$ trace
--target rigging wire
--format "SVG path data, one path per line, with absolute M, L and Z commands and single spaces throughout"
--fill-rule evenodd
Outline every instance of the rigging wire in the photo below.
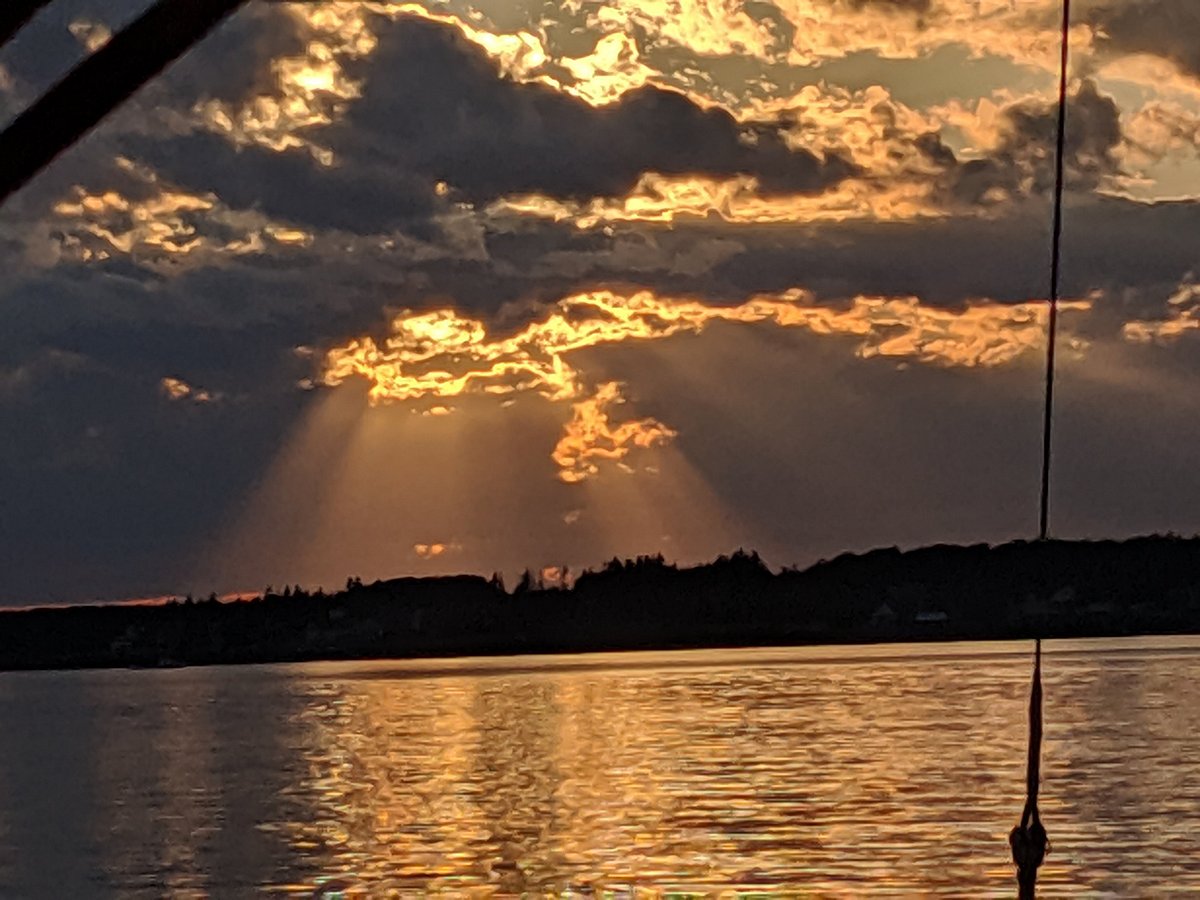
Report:
M 1057 122 L 1051 251 L 1049 307 L 1046 362 L 1041 484 L 1039 511 L 1039 540 L 1047 540 L 1049 532 L 1049 496 L 1052 452 L 1053 414 L 1058 313 L 1060 294 L 1061 248 L 1063 208 L 1070 20 L 1070 0 L 1063 0 Z
M 1048 316 L 1041 482 L 1039 510 L 1039 541 L 1046 541 L 1049 535 L 1049 497 L 1052 455 L 1053 416 L 1058 315 L 1061 280 L 1061 249 L 1062 237 L 1070 24 L 1070 0 L 1062 0 L 1061 44 L 1050 270 L 1049 312 Z M 1041 668 L 1041 638 L 1035 641 L 1035 658 L 1029 700 L 1029 737 L 1026 776 L 1026 801 L 1020 824 L 1010 832 L 1010 844 L 1017 869 L 1019 897 L 1032 899 L 1035 895 L 1037 871 L 1049 846 L 1046 831 L 1040 820 L 1037 803 L 1040 778 L 1041 743 L 1043 730 Z

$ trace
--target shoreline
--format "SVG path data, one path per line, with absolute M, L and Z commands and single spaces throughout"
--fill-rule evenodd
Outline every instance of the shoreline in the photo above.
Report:
M 547 586 L 525 579 L 510 592 L 500 580 L 468 575 L 348 582 L 346 590 L 331 594 L 294 589 L 232 604 L 211 599 L 154 605 L 63 606 L 0 612 L 0 671 L 114 668 L 173 668 L 178 666 L 364 660 L 405 660 L 617 652 L 1034 640 L 1200 635 L 1200 538 L 1150 537 L 1118 542 L 1049 541 L 963 547 L 944 545 L 905 551 L 891 548 L 824 561 L 806 570 L 770 571 L 756 554 L 740 552 L 701 566 L 680 569 L 657 556 L 610 562 L 601 570 L 582 573 L 571 587 Z

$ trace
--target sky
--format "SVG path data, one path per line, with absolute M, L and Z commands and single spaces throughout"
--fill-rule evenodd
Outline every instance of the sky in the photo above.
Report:
M 746 546 L 780 567 L 879 546 L 1008 540 L 1036 535 L 1060 6 L 1041 0 L 434 0 L 401 3 L 251 2 L 0 209 L 0 605 L 107 600 L 423 574 L 582 567 L 646 552 L 687 564 Z M 1200 8 L 1191 0 L 1079 0 L 1073 5 L 1060 356 L 1050 530 L 1062 538 L 1200 531 L 1200 422 L 1193 399 L 1200 373 Z M 0 53 L 0 120 L 8 121 L 148 4 L 143 0 L 56 0 Z

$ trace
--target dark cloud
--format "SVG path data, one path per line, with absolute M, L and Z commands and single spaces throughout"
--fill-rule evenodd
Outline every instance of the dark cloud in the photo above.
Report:
M 163 79 L 151 83 L 150 90 L 161 85 L 162 91 L 146 98 L 148 107 L 170 103 L 173 97 L 184 97 L 188 103 L 209 98 L 235 103 L 262 94 L 272 94 L 276 89 L 275 60 L 304 54 L 305 38 L 299 21 L 280 4 L 248 3 L 207 36 L 203 42 L 173 64 Z
M 1005 107 L 1000 144 L 983 157 L 948 166 L 945 181 L 949 198 L 957 205 L 971 207 L 1009 202 L 1016 197 L 1027 195 L 1046 195 L 1053 187 L 1058 115 L 1057 104 L 1030 99 Z M 1101 185 L 1106 177 L 1121 174 L 1114 152 L 1122 140 L 1119 109 L 1111 97 L 1100 94 L 1093 80 L 1085 80 L 1068 99 L 1065 166 L 1068 188 L 1074 191 L 1090 191 Z M 940 143 L 927 139 L 942 161 L 949 162 Z
M 256 145 L 237 147 L 218 134 L 195 133 L 167 138 L 126 134 L 117 141 L 121 150 L 146 163 L 174 182 L 195 191 L 214 193 L 234 209 L 258 209 L 268 216 L 311 228 L 343 230 L 357 234 L 379 234 L 397 230 L 429 236 L 431 216 L 446 205 L 436 198 L 432 181 L 405 168 L 369 160 L 343 162 L 333 167 L 322 166 L 305 151 L 278 152 Z
M 781 134 L 767 126 L 743 127 L 723 109 L 702 109 L 681 94 L 648 86 L 628 93 L 616 103 L 598 109 L 542 84 L 520 84 L 498 76 L 493 62 L 454 29 L 417 19 L 377 20 L 379 49 L 353 73 L 365 81 L 362 97 L 349 108 L 344 119 L 321 135 L 350 164 L 384 165 L 448 183 L 469 200 L 478 202 L 513 193 L 536 192 L 576 199 L 627 193 L 644 172 L 725 176 L 742 173 L 759 177 L 765 191 L 817 193 L 853 173 L 853 166 L 837 156 L 823 161 L 809 152 L 788 150 Z
M 1101 32 L 1096 44 L 1100 50 L 1119 55 L 1145 53 L 1162 57 L 1173 62 L 1189 75 L 1200 76 L 1200 5 L 1192 0 L 1128 0 L 1128 2 L 1107 4 L 1091 12 L 1089 19 Z
M 311 228 L 334 228 L 361 234 L 402 231 L 432 240 L 439 228 L 431 219 L 449 207 L 433 193 L 436 182 L 448 182 L 456 199 L 480 204 L 506 194 L 532 192 L 577 199 L 625 194 L 645 171 L 725 177 L 741 173 L 756 176 L 765 193 L 818 193 L 854 173 L 854 166 L 837 155 L 826 159 L 787 147 L 778 128 L 768 123 L 742 125 L 722 109 L 702 109 L 679 93 L 648 87 L 630 92 L 618 102 L 600 109 L 541 84 L 520 84 L 499 75 L 492 60 L 454 28 L 410 16 L 393 21 L 378 16 L 373 22 L 380 45 L 366 60 L 346 63 L 348 76 L 363 81 L 363 93 L 335 124 L 305 128 L 304 136 L 334 151 L 335 165 L 324 166 L 303 149 L 278 152 L 259 146 L 235 147 L 220 135 L 197 133 L 169 135 L 114 129 L 114 148 L 155 168 L 168 180 L 192 190 L 215 193 L 232 208 L 256 208 L 270 216 Z M 204 76 L 217 58 L 217 50 L 207 46 L 162 89 L 199 100 Z M 242 33 L 218 36 L 223 40 L 254 40 L 255 29 L 247 27 Z

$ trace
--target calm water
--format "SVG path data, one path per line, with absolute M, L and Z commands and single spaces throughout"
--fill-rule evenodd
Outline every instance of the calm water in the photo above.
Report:
M 0 675 L 0 897 L 309 895 L 340 882 L 347 895 L 568 893 L 600 888 L 735 894 L 1011 896 L 1006 834 L 1021 810 L 1028 647 L 993 644 L 605 656 L 407 664 L 383 663 Z M 1200 640 L 1056 643 L 1048 646 L 1044 812 L 1054 846 L 1043 875 L 1047 896 L 1156 896 L 1200 894 Z

